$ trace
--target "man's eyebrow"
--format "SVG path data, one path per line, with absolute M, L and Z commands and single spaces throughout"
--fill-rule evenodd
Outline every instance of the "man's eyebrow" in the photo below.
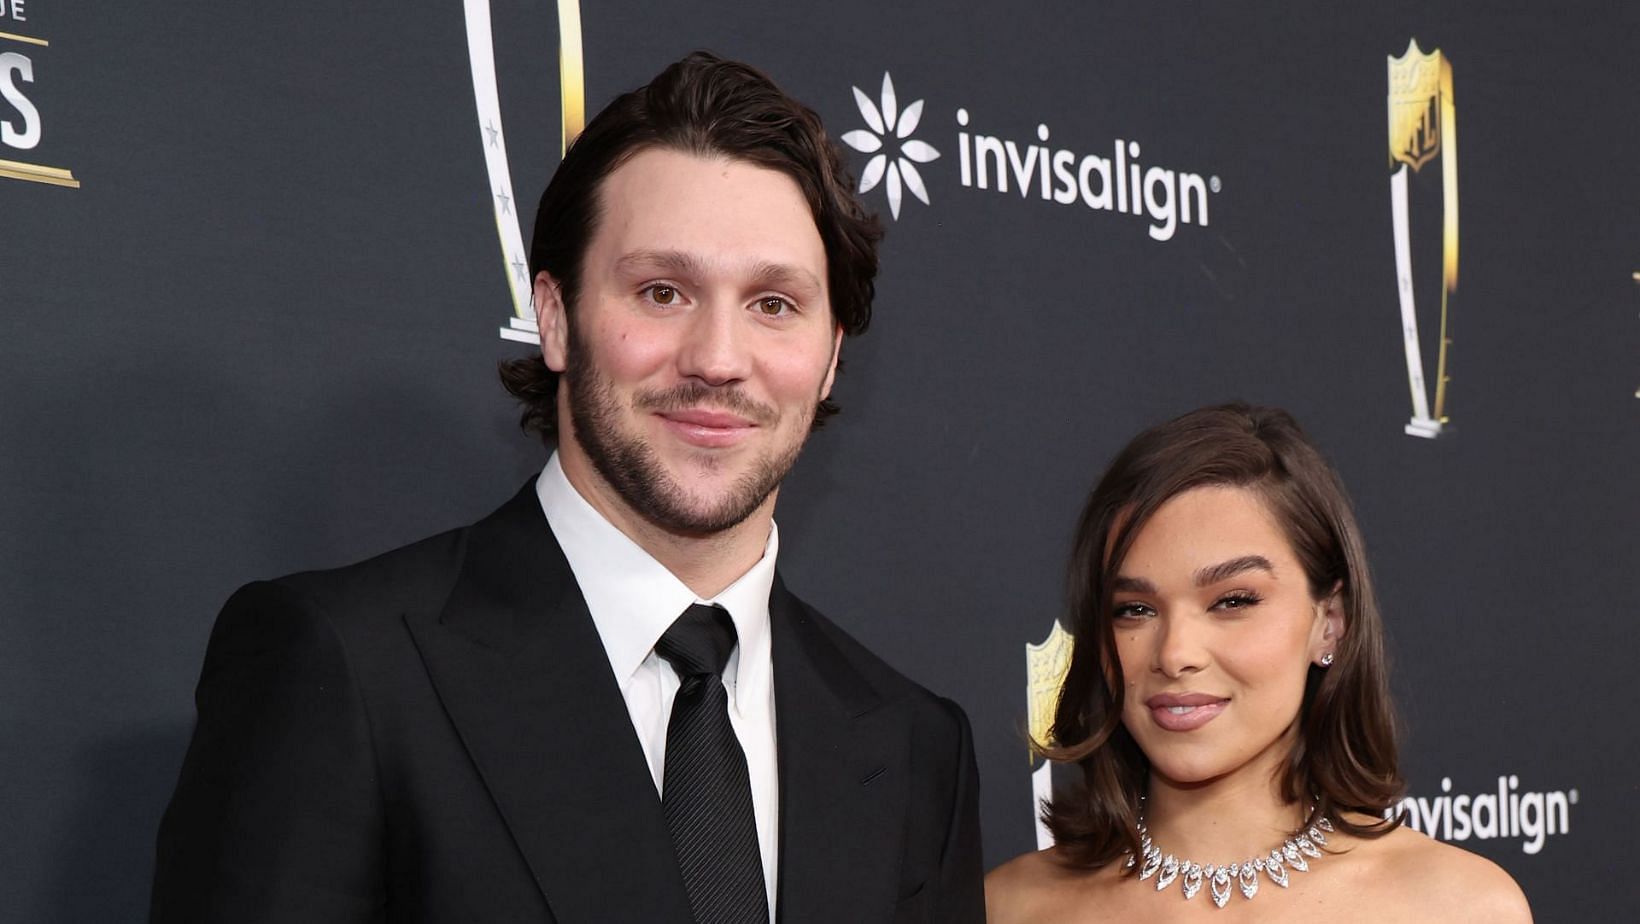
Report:
M 680 250 L 637 250 L 619 257 L 616 262 L 616 271 L 626 273 L 661 272 L 691 279 L 699 279 L 709 274 L 707 265 L 695 255 Z M 824 291 L 824 287 L 812 272 L 802 267 L 790 264 L 767 261 L 760 261 L 752 266 L 750 280 L 756 287 L 794 287 L 816 296 Z
M 817 296 L 824 290 L 820 281 L 810 272 L 804 268 L 788 264 L 768 262 L 761 262 L 754 267 L 752 277 L 759 286 L 784 287 L 797 287 Z
M 1200 569 L 1194 574 L 1194 582 L 1197 587 L 1206 587 L 1251 570 L 1262 570 L 1272 575 L 1276 572 L 1268 558 L 1258 555 L 1246 555 Z
M 695 277 L 702 275 L 704 267 L 701 261 L 691 254 L 675 250 L 639 250 L 624 255 L 617 259 L 616 266 L 617 271 L 632 272 L 660 270 L 682 276 Z
M 1148 594 L 1153 594 L 1157 592 L 1155 585 L 1145 579 L 1136 577 L 1117 575 L 1112 581 L 1112 592 L 1122 592 Z

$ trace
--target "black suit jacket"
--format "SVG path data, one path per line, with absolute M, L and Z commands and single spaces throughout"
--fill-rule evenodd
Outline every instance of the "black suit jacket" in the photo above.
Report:
M 248 585 L 230 598 L 213 631 L 197 693 L 198 722 L 159 835 L 151 919 L 156 924 L 184 922 L 688 922 L 691 914 L 653 781 L 585 603 L 530 486 L 485 520 L 346 568 Z M 904 679 L 775 581 L 770 603 L 780 798 L 778 920 L 785 922 L 981 922 L 983 916 L 976 777 L 968 723 L 959 708 Z

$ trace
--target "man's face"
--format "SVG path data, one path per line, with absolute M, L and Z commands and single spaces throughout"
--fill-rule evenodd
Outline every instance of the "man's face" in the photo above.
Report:
M 830 393 L 842 333 L 830 310 L 825 250 L 807 203 L 795 182 L 780 172 L 735 160 L 654 148 L 637 154 L 607 177 L 600 192 L 601 215 L 583 259 L 582 286 L 569 318 L 552 279 L 543 272 L 535 283 L 545 362 L 564 374 L 559 388 L 560 456 L 568 472 L 595 472 L 592 502 L 616 504 L 675 534 L 710 534 L 732 527 L 767 505 L 801 449 L 818 403 Z

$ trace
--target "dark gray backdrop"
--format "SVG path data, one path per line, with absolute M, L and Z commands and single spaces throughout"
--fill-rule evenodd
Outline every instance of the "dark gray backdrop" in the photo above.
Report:
M 1640 399 L 1640 153 L 1635 6 L 1511 4 L 1475 14 L 1450 3 L 1383 3 L 1348 12 L 1244 3 L 911 6 L 850 1 L 812 6 L 587 3 L 583 13 L 589 110 L 696 46 L 757 62 L 821 112 L 834 134 L 866 127 L 850 87 L 876 96 L 888 71 L 904 103 L 926 100 L 917 136 L 942 153 L 922 170 L 931 204 L 907 197 L 894 221 L 881 186 L 866 195 L 888 224 L 874 327 L 846 348 L 839 420 L 815 438 L 781 500 L 789 583 L 896 664 L 968 708 L 979 743 L 988 864 L 1035 846 L 1024 725 L 1026 644 L 1044 638 L 1058 612 L 1065 549 L 1078 506 L 1106 459 L 1137 429 L 1197 405 L 1238 397 L 1290 407 L 1334 458 L 1356 496 L 1385 605 L 1414 794 L 1487 793 L 1512 774 L 1520 791 L 1570 793 L 1569 828 L 1527 854 L 1522 836 L 1465 840 L 1518 878 L 1542 920 L 1615 919 L 1632 905 L 1633 883 L 1607 875 L 1636 823 L 1634 685 Z M 153 837 L 192 723 L 191 692 L 215 610 L 236 585 L 255 578 L 346 562 L 483 515 L 540 466 L 543 451 L 520 433 L 492 369 L 520 348 L 496 337 L 510 310 L 476 121 L 461 3 L 92 4 L 27 0 L 24 22 L 2 19 L 1 52 L 30 56 L 42 143 L 0 158 L 72 169 L 79 190 L 0 178 L 0 885 L 0 922 L 138 921 L 144 913 Z M 1451 431 L 1432 441 L 1402 434 L 1410 410 L 1395 291 L 1385 131 L 1385 61 L 1413 39 L 1453 60 L 1460 147 L 1462 279 L 1453 307 Z M 1208 224 L 1151 241 L 1143 219 L 960 185 L 956 109 L 979 131 L 1025 144 L 1047 123 L 1053 147 L 1107 155 L 1115 138 L 1141 141 L 1143 163 L 1219 177 Z M 503 110 L 519 196 L 533 201 L 558 158 L 557 18 L 545 0 L 493 0 Z M 1427 167 L 1414 180 L 1416 265 L 1434 266 L 1440 173 Z

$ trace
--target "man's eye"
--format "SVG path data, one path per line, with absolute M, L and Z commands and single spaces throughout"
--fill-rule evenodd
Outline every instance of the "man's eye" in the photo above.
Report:
M 775 317 L 789 312 L 792 306 L 785 298 L 778 296 L 765 296 L 759 300 L 758 305 L 760 312 L 766 316 Z
M 678 295 L 677 291 L 674 287 L 666 285 L 651 285 L 647 290 L 650 300 L 659 305 L 671 305 L 676 302 Z

